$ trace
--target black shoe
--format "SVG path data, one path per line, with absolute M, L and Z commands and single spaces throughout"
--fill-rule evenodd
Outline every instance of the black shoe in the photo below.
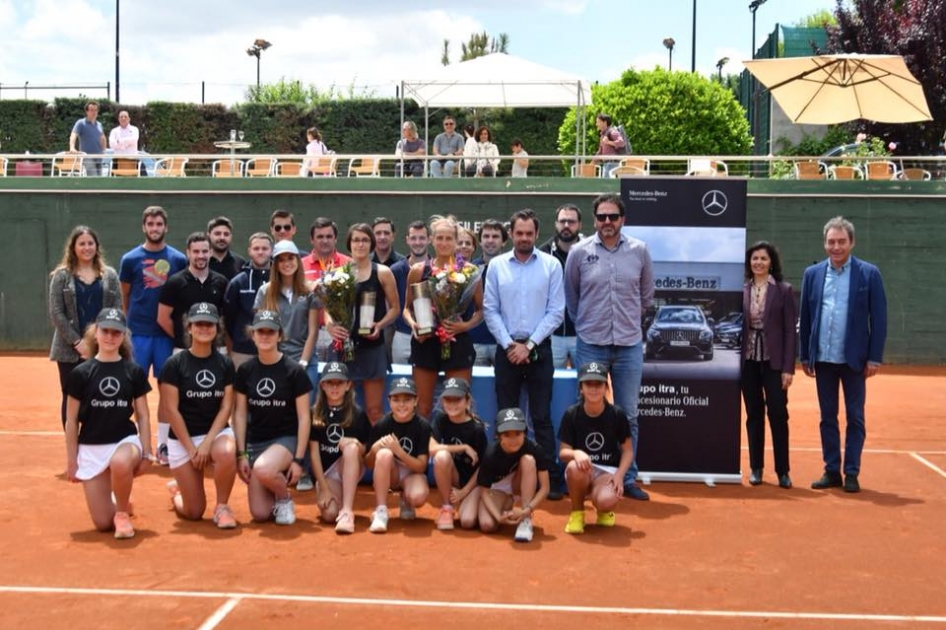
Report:
M 648 493 L 641 488 L 634 482 L 624 484 L 624 496 L 630 498 L 641 501 L 649 501 L 650 497 Z
M 784 473 L 778 476 L 778 483 L 779 487 L 786 489 L 790 489 L 792 486 L 792 481 L 788 474 L 789 473 Z
M 749 483 L 754 486 L 762 484 L 763 470 L 761 469 L 752 469 L 750 473 L 749 479 Z
M 560 501 L 563 499 L 564 495 L 563 491 L 556 484 L 552 484 L 546 498 L 551 501 Z
M 824 489 L 836 487 L 842 487 L 843 483 L 841 474 L 836 472 L 825 472 L 820 479 L 819 479 L 811 483 L 811 489 Z
M 853 493 L 860 492 L 860 487 L 857 474 L 847 474 L 844 479 L 843 488 L 844 492 Z

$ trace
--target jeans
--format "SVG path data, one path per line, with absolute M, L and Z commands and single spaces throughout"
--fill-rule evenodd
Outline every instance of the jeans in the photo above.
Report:
M 771 431 L 776 473 L 780 475 L 789 473 L 789 435 L 787 401 L 787 393 L 782 387 L 782 373 L 778 370 L 772 369 L 768 361 L 762 362 L 747 360 L 743 365 L 741 388 L 747 415 L 746 424 L 747 438 L 751 470 L 760 470 L 764 468 L 765 420 L 767 411 Z
M 845 450 L 843 468 L 845 474 L 859 475 L 861 455 L 866 436 L 865 419 L 866 381 L 863 371 L 856 372 L 846 364 L 816 362 L 815 367 L 815 377 L 821 415 L 820 429 L 825 473 L 840 473 L 842 464 L 840 446 L 839 419 L 839 385 L 843 387 L 845 404 L 846 422 Z
M 578 336 L 576 346 L 578 366 L 593 362 L 603 363 L 610 366 L 609 370 L 612 382 L 614 402 L 627 413 L 633 450 L 633 461 L 625 476 L 625 485 L 635 483 L 639 470 L 637 460 L 639 425 L 638 424 L 638 406 L 643 366 L 643 342 L 631 346 L 595 345 L 586 343 Z
M 620 162 L 602 162 L 600 170 L 600 178 L 608 178 L 611 176 L 611 172 L 619 166 Z
M 556 368 L 567 368 L 566 363 L 567 359 L 571 358 L 571 368 L 576 369 L 581 366 L 577 361 L 576 348 L 577 336 L 560 336 L 552 335 L 550 339 L 552 344 L 553 366 Z
M 449 178 L 453 176 L 454 171 L 457 167 L 456 161 L 452 160 L 447 160 L 442 163 L 438 160 L 432 160 L 429 164 L 431 177 L 438 178 L 445 177 Z
M 532 422 L 536 442 L 550 457 L 553 464 L 550 474 L 553 487 L 562 480 L 562 472 L 558 462 L 558 449 L 551 417 L 551 404 L 554 369 L 552 364 L 550 343 L 546 341 L 536 347 L 537 360 L 522 365 L 510 364 L 505 352 L 499 350 L 495 356 L 495 385 L 498 410 L 519 406 L 521 389 L 525 386 L 528 399 L 529 412 Z

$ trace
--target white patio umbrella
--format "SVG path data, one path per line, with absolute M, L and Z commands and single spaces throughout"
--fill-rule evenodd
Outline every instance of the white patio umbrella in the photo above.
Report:
M 922 85 L 910 72 L 901 56 L 893 55 L 840 54 L 743 61 L 745 67 L 765 86 L 793 122 L 809 124 L 834 124 L 859 119 L 891 123 L 906 123 L 932 120 Z

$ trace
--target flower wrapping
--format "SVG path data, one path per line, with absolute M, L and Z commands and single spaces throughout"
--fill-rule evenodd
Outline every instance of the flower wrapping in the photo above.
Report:
M 320 279 L 316 282 L 315 289 L 325 309 L 335 324 L 342 326 L 350 332 L 353 327 L 356 290 L 356 279 L 352 263 L 348 262 L 343 265 L 325 270 Z M 342 342 L 334 340 L 331 348 L 346 362 L 354 361 L 354 346 L 350 338 Z
M 441 358 L 445 360 L 450 358 L 452 344 L 456 338 L 442 324 L 446 321 L 459 321 L 462 314 L 470 304 L 481 272 L 477 266 L 465 261 L 461 255 L 441 268 L 435 267 L 432 260 L 430 264 L 430 274 L 428 281 L 430 288 L 434 314 L 439 322 L 434 331 L 441 345 Z

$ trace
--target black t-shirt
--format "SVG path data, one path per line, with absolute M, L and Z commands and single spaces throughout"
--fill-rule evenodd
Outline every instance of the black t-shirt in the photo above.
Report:
M 151 386 L 143 369 L 130 360 L 103 362 L 93 358 L 76 367 L 70 375 L 67 385 L 67 394 L 80 401 L 78 413 L 79 429 L 78 440 L 79 444 L 113 444 L 138 431 L 131 419 L 134 412 L 133 401 L 151 391 Z
M 298 432 L 298 417 L 296 411 L 296 400 L 299 395 L 308 394 L 312 387 L 304 369 L 296 362 L 283 355 L 280 360 L 271 365 L 263 365 L 256 356 L 240 366 L 236 373 L 234 384 L 235 391 L 245 395 L 247 399 L 247 443 L 259 443 L 286 436 L 296 436 Z
M 591 417 L 586 414 L 580 402 L 569 407 L 563 415 L 558 434 L 558 439 L 576 449 L 585 451 L 592 463 L 606 466 L 617 467 L 623 454 L 621 446 L 630 435 L 627 415 L 622 409 L 606 402 L 604 411 L 598 417 Z
M 382 437 L 393 433 L 398 439 L 404 451 L 414 457 L 429 456 L 429 443 L 431 435 L 430 426 L 426 420 L 415 414 L 412 419 L 406 422 L 399 422 L 395 421 L 392 414 L 388 413 L 371 429 L 369 449 Z
M 548 454 L 532 439 L 526 438 L 522 447 L 515 453 L 507 453 L 500 446 L 498 439 L 490 443 L 481 459 L 477 475 L 477 484 L 484 487 L 488 487 L 504 478 L 511 473 L 517 470 L 521 458 L 525 455 L 532 455 L 536 462 L 537 471 L 549 471 L 552 462 Z
M 341 424 L 343 413 L 330 410 L 323 426 L 312 425 L 310 435 L 310 442 L 318 442 L 320 459 L 323 471 L 327 470 L 342 456 L 338 445 L 341 440 L 346 437 L 355 439 L 363 445 L 367 443 L 370 435 L 371 426 L 367 416 L 363 410 L 356 406 L 353 412 L 351 425 L 344 428 Z
M 219 273 L 227 278 L 228 281 L 233 279 L 236 275 L 240 273 L 246 264 L 246 260 L 229 250 L 226 255 L 222 260 L 218 260 L 215 256 L 211 255 L 209 262 L 209 266 L 212 271 Z
M 159 300 L 160 304 L 173 307 L 171 316 L 174 328 L 174 348 L 185 348 L 183 322 L 183 318 L 192 305 L 201 302 L 207 302 L 215 305 L 219 312 L 223 312 L 223 303 L 228 281 L 226 277 L 211 270 L 206 280 L 202 283 L 193 275 L 189 269 L 185 269 L 170 276 L 162 288 Z
M 485 453 L 488 441 L 484 424 L 479 421 L 471 419 L 461 423 L 455 423 L 450 421 L 447 415 L 440 411 L 436 411 L 432 417 L 431 429 L 434 440 L 441 444 L 454 445 L 466 444 L 472 447 L 480 459 Z M 475 473 L 477 468 L 468 454 L 464 453 L 453 454 L 453 460 L 459 476 L 459 487 L 464 487 Z
M 178 409 L 184 420 L 188 433 L 192 437 L 207 434 L 210 429 L 223 401 L 226 387 L 233 384 L 235 373 L 232 361 L 227 357 L 216 351 L 212 351 L 209 357 L 201 358 L 194 356 L 188 349 L 174 355 L 166 361 L 160 375 L 159 382 L 177 387 L 179 396 Z M 172 428 L 170 434 L 171 439 L 178 439 Z

